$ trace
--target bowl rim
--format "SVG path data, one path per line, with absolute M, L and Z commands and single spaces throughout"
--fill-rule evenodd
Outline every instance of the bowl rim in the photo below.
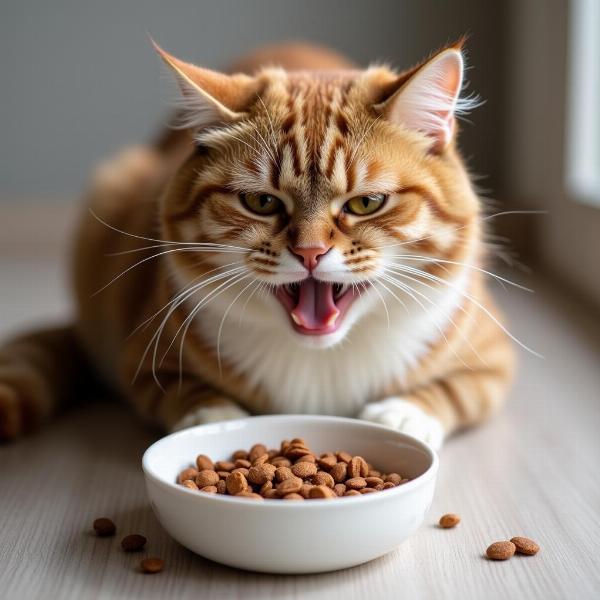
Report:
M 343 498 L 343 505 L 359 502 L 374 503 L 390 500 L 424 486 L 437 476 L 439 461 L 437 452 L 427 443 L 417 438 L 380 424 L 353 418 L 321 415 L 289 414 L 251 416 L 238 419 L 197 425 L 180 430 L 162 437 L 147 448 L 142 457 L 142 467 L 145 477 L 164 489 L 178 495 L 198 498 L 199 502 L 223 502 L 258 510 L 310 510 L 314 506 L 323 508 L 327 506 L 339 507 L 338 502 L 332 502 L 328 499 L 313 499 L 309 502 L 284 502 L 273 499 L 264 499 L 260 502 L 222 494 L 200 494 L 196 491 L 188 489 L 157 474 L 155 469 L 150 465 L 150 455 L 168 440 L 190 435 L 192 431 L 226 424 L 233 425 L 240 423 L 255 423 L 259 420 L 264 422 L 293 421 L 315 421 L 337 423 L 345 423 L 362 426 L 397 436 L 400 440 L 416 447 L 425 452 L 431 462 L 422 474 L 402 485 L 386 490 L 386 494 L 365 494 Z

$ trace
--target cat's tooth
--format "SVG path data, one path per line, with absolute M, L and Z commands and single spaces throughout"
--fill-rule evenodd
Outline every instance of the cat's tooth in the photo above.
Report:
M 296 314 L 292 313 L 291 314 L 292 318 L 295 323 L 300 326 L 302 325 L 301 321 L 299 319 Z
M 327 321 L 327 326 L 329 327 L 334 325 L 337 320 L 339 313 L 335 313 L 331 315 Z

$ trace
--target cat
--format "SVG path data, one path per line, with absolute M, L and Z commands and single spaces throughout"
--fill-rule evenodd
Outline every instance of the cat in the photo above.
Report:
M 361 69 L 331 50 L 307 45 L 282 44 L 255 52 L 226 75 L 186 63 L 155 47 L 180 86 L 178 123 L 153 144 L 128 149 L 99 167 L 91 183 L 74 244 L 72 269 L 76 311 L 74 323 L 13 339 L 0 350 L 0 438 L 14 439 L 51 415 L 77 385 L 85 385 L 92 373 L 131 401 L 142 417 L 168 431 L 198 424 L 266 413 L 313 413 L 357 417 L 396 428 L 440 447 L 448 434 L 481 421 L 500 407 L 512 377 L 514 358 L 509 338 L 486 287 L 483 209 L 456 146 L 458 115 L 474 104 L 461 96 L 464 71 L 462 41 L 442 49 L 414 68 L 398 73 L 384 65 Z

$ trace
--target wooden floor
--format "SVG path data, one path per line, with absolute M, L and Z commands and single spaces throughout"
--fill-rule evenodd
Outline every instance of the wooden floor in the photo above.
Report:
M 155 438 L 123 407 L 102 399 L 70 410 L 40 433 L 11 446 L 0 447 L 0 599 L 176 598 L 311 598 L 348 600 L 370 598 L 459 598 L 463 600 L 487 598 L 596 599 L 600 590 L 600 477 L 600 329 L 598 317 L 574 301 L 565 299 L 558 287 L 535 279 L 536 294 L 498 290 L 499 299 L 511 317 L 511 329 L 526 343 L 546 355 L 545 361 L 523 354 L 518 382 L 502 415 L 484 427 L 450 440 L 442 452 L 438 492 L 425 526 L 410 540 L 386 557 L 354 569 L 316 576 L 269 576 L 237 571 L 200 558 L 171 541 L 154 518 L 146 499 L 140 464 L 142 452 Z M 0 335 L 40 317 L 63 315 L 67 307 L 59 270 L 53 259 L 10 259 L 0 256 Z M 532 536 L 543 548 L 536 557 L 516 557 L 505 563 L 488 562 L 482 555 L 489 543 L 519 535 Z M 148 554 L 166 559 L 165 572 L 151 576 L 138 573 L 139 557 L 120 552 L 119 539 L 127 533 L 143 533 L 148 539 Z M 118 533 L 115 538 L 97 539 L 90 531 L 94 517 L 109 516 L 117 523 Z M 440 530 L 434 525 L 440 515 L 449 511 L 460 513 L 463 522 L 454 530 Z M 258 552 L 261 544 L 292 543 L 273 530 L 256 542 Z

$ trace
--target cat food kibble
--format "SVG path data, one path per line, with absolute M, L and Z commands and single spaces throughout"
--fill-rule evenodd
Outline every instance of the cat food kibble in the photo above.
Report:
M 451 513 L 443 515 L 440 519 L 439 522 L 440 527 L 445 528 L 452 528 L 460 523 L 460 518 L 458 515 Z
M 122 549 L 126 552 L 134 552 L 141 551 L 144 547 L 147 541 L 147 540 L 144 536 L 137 534 L 133 534 L 127 536 L 122 539 L 121 543 Z
M 164 562 L 162 559 L 153 557 L 143 559 L 140 564 L 141 568 L 144 573 L 152 574 L 160 572 L 164 569 Z
M 93 527 L 97 535 L 101 537 L 105 537 L 114 535 L 116 531 L 116 527 L 114 523 L 111 519 L 107 518 L 97 518 L 93 523 Z
M 500 541 L 492 544 L 487 548 L 486 553 L 487 557 L 492 560 L 506 560 L 510 558 L 515 554 L 516 548 L 515 544 L 510 541 Z
M 525 555 L 535 555 L 540 549 L 539 545 L 531 539 L 524 537 L 519 536 L 517 537 L 513 537 L 510 541 L 515 545 L 517 553 Z
M 315 499 L 331 499 L 375 493 L 396 487 L 410 481 L 397 473 L 381 473 L 362 457 L 352 455 L 345 451 L 314 453 L 302 438 L 282 441 L 279 449 L 269 449 L 263 444 L 257 443 L 248 450 L 236 450 L 229 460 L 214 461 L 208 456 L 201 454 L 196 457 L 195 464 L 181 471 L 176 479 L 180 485 L 194 491 L 207 494 L 218 494 L 258 500 L 269 499 L 300 501 Z M 440 525 L 444 527 L 454 526 L 460 519 L 455 515 L 446 515 L 441 518 L 452 517 L 458 520 L 452 525 Z

